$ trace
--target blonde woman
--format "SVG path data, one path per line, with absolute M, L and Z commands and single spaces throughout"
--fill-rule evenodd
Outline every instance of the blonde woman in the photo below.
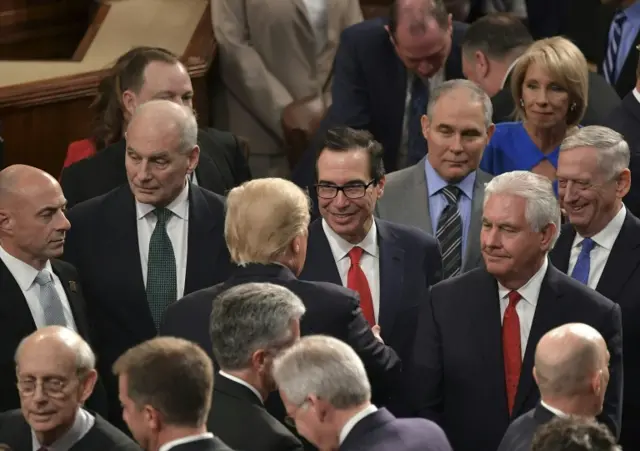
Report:
M 588 94 L 588 66 L 583 54 L 573 43 L 563 37 L 555 37 L 535 42 L 517 61 L 511 79 L 511 90 L 515 105 L 518 122 L 497 123 L 494 134 L 485 151 L 480 166 L 486 172 L 495 175 L 516 170 L 528 170 L 547 177 L 554 182 L 558 158 L 559 147 L 564 138 L 578 127 L 586 109 Z

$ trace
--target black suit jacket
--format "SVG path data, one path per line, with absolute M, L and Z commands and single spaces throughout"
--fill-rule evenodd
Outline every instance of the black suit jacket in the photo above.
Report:
M 124 351 L 157 335 L 148 304 L 139 255 L 135 200 L 127 184 L 106 194 L 81 203 L 69 211 L 68 218 L 72 225 L 67 237 L 64 258 L 76 266 L 86 296 L 90 301 L 87 306 L 91 317 L 95 319 L 92 328 L 95 332 L 99 366 L 107 384 L 110 406 L 110 420 L 119 424 L 120 409 L 115 378 L 111 374 L 111 365 Z M 186 280 L 184 290 L 187 294 L 223 281 L 227 278 L 231 267 L 229 254 L 223 238 L 225 201 L 223 197 L 194 185 L 190 185 Z
M 123 433 L 104 419 L 99 415 L 91 412 L 95 417 L 95 421 L 94 425 L 84 437 L 71 447 L 69 451 L 141 451 L 139 446 Z M 13 410 L 4 413 L 0 413 L 0 443 L 4 443 L 10 446 L 14 451 L 31 451 L 33 445 L 32 440 L 31 429 L 29 425 L 25 420 L 20 410 Z
M 630 190 L 623 200 L 626 206 L 636 217 L 640 217 L 640 183 L 637 181 L 640 176 L 640 103 L 634 96 L 633 92 L 629 92 L 623 99 L 621 103 L 610 114 L 605 123 L 605 125 L 622 134 L 629 145 L 630 153 L 630 168 L 633 180 Z
M 593 72 L 589 72 L 588 77 L 588 104 L 581 125 L 585 126 L 592 125 L 605 125 L 610 114 L 620 103 L 620 98 L 614 89 L 606 81 L 601 75 Z M 511 92 L 510 85 L 511 80 L 510 73 L 505 82 L 505 86 L 502 90 L 492 97 L 493 113 L 493 123 L 509 122 L 514 120 L 513 114 L 515 110 L 515 106 Z
M 5 264 L 0 260 L 0 327 L 0 412 L 20 408 L 20 403 L 16 385 L 14 354 L 21 340 L 37 330 L 33 317 L 23 293 L 17 282 Z M 58 260 L 50 260 L 53 271 L 60 279 L 73 314 L 78 332 L 90 345 L 94 343 L 87 315 L 87 308 L 76 269 L 68 263 Z M 99 379 L 94 390 L 94 393 L 88 401 L 90 407 L 103 414 L 107 412 L 106 397 L 102 383 Z
M 540 404 L 538 404 L 535 408 L 524 414 L 511 423 L 499 446 L 498 451 L 530 451 L 533 438 L 538 428 L 552 420 L 556 415 Z
M 215 380 L 211 411 L 208 420 L 208 430 L 214 434 L 227 444 L 233 448 L 244 451 L 302 451 L 303 447 L 301 442 L 278 420 L 268 413 L 260 399 L 248 388 L 223 376 L 218 375 Z
M 186 443 L 174 446 L 169 449 L 172 451 L 233 451 L 232 448 L 228 447 L 223 441 L 216 437 L 208 438 L 201 439 Z
M 623 225 L 610 253 L 601 277 L 595 290 L 619 305 L 622 312 L 622 322 L 624 333 L 624 371 L 625 381 L 630 381 L 624 388 L 624 397 L 622 421 L 621 442 L 625 449 L 640 449 L 640 432 L 638 428 L 640 421 L 640 387 L 632 381 L 640 380 L 640 357 L 637 350 L 640 346 L 640 220 L 627 210 Z M 561 271 L 567 272 L 569 264 L 571 248 L 577 232 L 568 224 L 562 227 L 559 239 L 550 255 L 552 263 Z
M 196 342 L 213 358 L 212 348 L 209 333 L 209 319 L 214 298 L 223 291 L 237 285 L 255 282 L 266 282 L 284 286 L 300 297 L 306 308 L 306 312 L 301 321 L 301 335 L 321 334 L 335 337 L 351 345 L 363 361 L 371 383 L 376 402 L 385 403 L 387 394 L 397 383 L 402 364 L 396 354 L 391 348 L 380 343 L 373 335 L 359 307 L 359 301 L 355 293 L 342 287 L 327 283 L 298 280 L 289 269 L 277 264 L 265 265 L 251 264 L 236 269 L 234 273 L 225 283 L 190 294 L 169 307 L 166 312 L 160 330 L 161 335 L 177 336 Z M 269 402 L 268 409 L 277 419 L 284 419 L 284 414 L 281 404 L 277 406 Z
M 106 193 L 119 186 L 127 183 L 127 179 L 125 167 L 125 157 L 126 141 L 122 139 L 89 158 L 78 161 L 62 171 L 60 182 L 69 208 L 81 202 Z M 240 146 L 235 136 L 230 133 L 209 128 L 198 130 L 198 144 L 201 150 L 199 162 L 195 172 L 199 186 L 224 196 L 231 189 L 250 179 L 251 175 Z
M 447 280 L 432 287 L 429 299 L 421 308 L 413 364 L 413 392 L 417 402 L 416 409 L 419 415 L 435 421 L 442 426 L 456 451 L 492 450 L 497 448 L 510 422 L 535 406 L 539 399 L 539 392 L 532 375 L 535 348 L 542 335 L 554 328 L 570 322 L 578 322 L 590 325 L 599 331 L 606 341 L 610 356 L 610 381 L 605 397 L 602 419 L 614 432 L 619 432 L 621 423 L 623 371 L 622 358 L 622 329 L 620 307 L 606 298 L 564 274 L 550 264 L 542 283 L 522 365 L 521 374 L 512 414 L 508 412 L 502 351 L 501 318 L 497 282 L 483 267 Z

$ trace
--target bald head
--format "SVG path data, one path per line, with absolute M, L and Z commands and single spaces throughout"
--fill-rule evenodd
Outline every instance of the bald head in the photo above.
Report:
M 547 397 L 571 397 L 586 393 L 590 390 L 592 380 L 599 372 L 607 367 L 609 358 L 606 343 L 598 331 L 586 324 L 570 323 L 551 330 L 542 337 L 536 348 L 534 373 L 543 399 Z
M 37 168 L 26 165 L 11 165 L 0 172 L 0 208 L 8 208 L 9 204 L 17 200 L 20 201 L 20 197 L 32 195 L 36 191 L 56 189 L 60 189 L 59 185 L 56 179 L 49 174 Z

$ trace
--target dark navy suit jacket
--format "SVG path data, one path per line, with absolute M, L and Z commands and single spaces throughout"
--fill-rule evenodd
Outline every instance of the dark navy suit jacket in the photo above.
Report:
M 410 419 L 398 419 L 385 409 L 379 410 L 361 419 L 348 434 L 338 450 L 341 451 L 453 451 L 442 429 L 434 423 L 427 420 L 414 418 Z
M 542 425 L 552 420 L 556 415 L 540 404 L 538 404 L 535 408 L 524 414 L 511 423 L 500 444 L 498 451 L 530 451 L 532 442 L 537 429 Z
M 293 181 L 303 187 L 311 187 L 315 182 L 315 154 L 322 148 L 327 130 L 334 126 L 344 125 L 358 129 L 367 129 L 384 147 L 384 163 L 387 173 L 397 169 L 398 149 L 401 142 L 402 127 L 404 115 L 408 75 L 406 67 L 398 57 L 385 27 L 387 20 L 378 18 L 365 21 L 349 27 L 342 32 L 334 63 L 334 77 L 332 87 L 332 103 L 315 136 L 311 145 L 303 155 L 292 176 Z M 464 78 L 462 71 L 461 42 L 468 25 L 454 22 L 451 51 L 445 66 L 445 79 Z
M 435 238 L 416 228 L 393 223 L 376 218 L 379 251 L 380 301 L 378 320 L 383 340 L 396 351 L 403 361 L 409 361 L 412 352 L 417 315 L 420 304 L 426 300 L 429 287 L 442 279 L 442 264 L 439 246 Z M 322 220 L 319 219 L 310 224 L 306 263 L 299 278 L 309 280 L 331 282 L 338 285 L 343 285 L 327 238 L 322 227 Z M 398 404 L 393 403 L 393 411 L 397 414 L 405 413 L 400 400 Z
M 512 414 L 508 411 L 502 350 L 501 319 L 497 281 L 483 268 L 476 269 L 457 277 L 448 279 L 432 287 L 428 301 L 422 304 L 418 325 L 412 369 L 412 393 L 417 403 L 415 413 L 419 416 L 436 421 L 445 431 L 456 451 L 496 450 L 511 421 L 534 407 L 539 402 L 539 392 L 532 375 L 535 348 L 541 337 L 550 330 L 566 323 L 577 322 L 588 324 L 598 330 L 606 341 L 610 356 L 610 381 L 605 397 L 603 414 L 598 418 L 619 434 L 621 421 L 623 376 L 622 349 L 622 328 L 620 307 L 603 296 L 564 274 L 550 264 L 542 283 L 524 356 L 518 388 Z

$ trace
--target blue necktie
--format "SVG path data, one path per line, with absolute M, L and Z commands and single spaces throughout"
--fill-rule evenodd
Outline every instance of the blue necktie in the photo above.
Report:
M 407 160 L 406 165 L 410 166 L 419 162 L 427 154 L 427 144 L 422 132 L 421 118 L 426 112 L 428 101 L 428 85 L 418 76 L 414 74 L 411 92 L 411 99 L 408 112 L 409 114 L 407 126 Z
M 581 249 L 579 254 L 577 260 L 576 264 L 571 275 L 571 277 L 578 281 L 579 281 L 586 285 L 588 284 L 590 268 L 590 253 L 594 247 L 595 243 L 591 238 L 585 238 L 581 244 Z
M 624 12 L 620 10 L 615 16 L 611 25 L 611 33 L 605 58 L 603 65 L 603 70 L 605 78 L 611 85 L 615 85 L 619 74 L 617 72 L 617 60 L 619 52 L 619 48 L 622 40 L 622 28 L 626 20 L 626 16 Z

